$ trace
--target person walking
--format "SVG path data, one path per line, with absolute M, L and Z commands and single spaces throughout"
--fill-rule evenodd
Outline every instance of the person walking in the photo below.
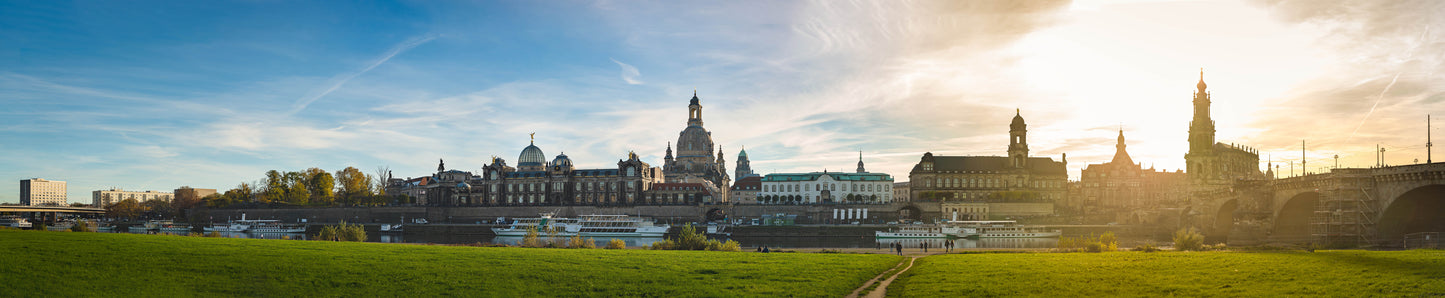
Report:
M 901 243 L 896 243 L 895 245 L 898 255 L 901 256 L 903 251 L 903 244 Z

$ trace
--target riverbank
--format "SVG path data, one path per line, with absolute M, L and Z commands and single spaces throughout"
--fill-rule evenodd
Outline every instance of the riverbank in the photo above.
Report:
M 1367 251 L 1185 252 L 1037 253 L 978 253 L 938 255 L 921 258 L 887 288 L 887 296 L 895 297 L 1051 296 L 1097 297 L 1102 296 L 1197 296 L 1264 297 L 1294 296 L 1309 297 L 1370 297 L 1439 296 L 1445 294 L 1445 250 L 1414 250 L 1410 251 Z
M 838 297 L 852 292 L 857 286 L 896 265 L 901 257 L 884 255 L 723 252 L 578 249 L 539 249 L 276 240 L 211 238 L 178 236 L 0 230 L 0 277 L 0 287 L 11 293 L 26 293 L 38 296 L 91 296 L 99 294 L 118 296 L 490 296 L 516 297 L 555 296 L 781 296 Z

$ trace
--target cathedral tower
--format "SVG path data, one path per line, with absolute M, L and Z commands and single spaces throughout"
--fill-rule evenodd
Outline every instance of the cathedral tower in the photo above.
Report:
M 1215 143 L 1215 124 L 1210 115 L 1210 94 L 1206 91 L 1207 85 L 1203 79 L 1203 73 L 1201 68 L 1200 81 L 1196 84 L 1197 89 L 1193 98 L 1193 104 L 1194 110 L 1193 119 L 1190 123 L 1189 136 L 1190 149 L 1186 155 L 1186 170 L 1190 176 L 1196 179 L 1203 179 L 1212 174 L 1209 167 L 1214 164 L 1213 159 L 1214 155 L 1212 151 Z
M 1010 168 L 1022 168 L 1026 167 L 1028 156 L 1027 135 L 1026 125 L 1024 120 L 1021 116 L 1020 111 L 1016 109 L 1016 115 L 1012 120 L 1010 127 L 1010 144 L 1008 148 L 1009 164 Z

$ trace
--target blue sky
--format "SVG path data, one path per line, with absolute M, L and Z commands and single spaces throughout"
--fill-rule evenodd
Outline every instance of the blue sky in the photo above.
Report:
M 705 107 L 704 120 L 731 163 L 744 145 L 760 173 L 851 169 L 860 149 L 871 170 L 892 173 L 902 182 L 922 151 L 953 155 L 1001 155 L 1006 147 L 1007 124 L 1016 108 L 1029 120 L 1032 155 L 1058 158 L 1068 152 L 1071 171 L 1110 159 L 1118 127 L 1125 128 L 1134 160 L 1163 169 L 1181 168 L 1190 95 L 1201 66 L 1214 93 L 1220 141 L 1253 145 L 1279 161 L 1299 160 L 1298 140 L 1311 139 L 1310 156 L 1342 155 L 1341 161 L 1364 167 L 1375 162 L 1367 150 L 1379 142 L 1394 148 L 1394 164 L 1424 156 L 1416 125 L 1442 98 L 1442 6 L 1438 2 L 1228 1 L 969 1 L 627 2 L 623 1 L 330 3 L 324 2 L 0 1 L 0 171 L 10 183 L 0 184 L 0 202 L 18 202 L 18 180 L 35 177 L 69 181 L 70 202 L 89 202 L 89 192 L 110 187 L 167 191 L 182 186 L 224 189 L 261 178 L 266 170 L 338 169 L 353 165 L 369 173 L 384 165 L 401 177 L 428 175 L 443 158 L 451 169 L 476 170 L 494 154 L 513 163 L 532 131 L 548 156 L 566 152 L 581 168 L 607 167 L 633 150 L 658 167 L 665 147 L 685 126 L 687 100 L 696 89 Z

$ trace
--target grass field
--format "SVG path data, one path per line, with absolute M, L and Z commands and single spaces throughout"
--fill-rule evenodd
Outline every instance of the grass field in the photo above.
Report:
M 877 274 L 894 266 L 902 257 L 883 255 L 614 250 L 529 249 L 213 238 L 147 235 L 0 230 L 0 296 L 241 296 L 491 296 L 514 297 L 549 296 L 763 296 L 842 297 Z
M 1061 297 L 1138 296 L 1314 297 L 1323 296 L 1361 297 L 1436 296 L 1445 295 L 1445 251 L 1433 250 L 1411 251 L 1233 252 L 1221 252 L 1007 253 L 955 254 L 922 258 L 888 288 L 887 296 L 902 297 L 1044 296 Z

